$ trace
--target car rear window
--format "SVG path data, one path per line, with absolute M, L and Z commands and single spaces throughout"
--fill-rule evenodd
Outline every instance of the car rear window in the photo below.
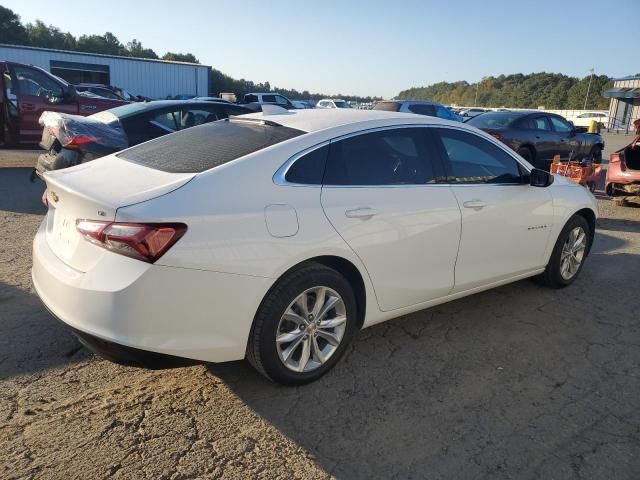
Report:
M 522 117 L 522 114 L 517 112 L 491 112 L 489 113 L 485 113 L 472 118 L 467 123 L 478 128 L 491 128 L 508 127 L 516 120 Z
M 386 111 L 397 112 L 400 110 L 401 104 L 398 102 L 380 101 L 382 102 L 378 102 L 374 105 L 373 110 L 379 110 Z
M 270 146 L 304 134 L 303 131 L 273 124 L 265 124 L 261 122 L 224 120 L 190 128 L 138 145 L 117 154 L 119 158 L 158 170 L 173 173 L 198 173 L 223 164 Z

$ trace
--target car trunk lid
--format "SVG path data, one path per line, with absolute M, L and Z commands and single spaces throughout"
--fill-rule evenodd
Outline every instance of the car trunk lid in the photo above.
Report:
M 49 208 L 46 219 L 46 234 L 47 242 L 57 257 L 74 269 L 83 272 L 89 270 L 107 251 L 86 241 L 76 229 L 76 221 L 80 219 L 107 221 L 114 221 L 118 208 L 142 202 L 163 195 L 183 186 L 193 178 L 196 174 L 185 174 L 169 173 L 149 168 L 119 159 L 112 155 L 98 160 L 67 169 L 47 173 L 44 177 L 47 185 L 46 197 Z

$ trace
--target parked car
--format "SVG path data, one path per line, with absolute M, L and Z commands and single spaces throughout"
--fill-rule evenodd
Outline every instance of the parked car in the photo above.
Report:
M 288 110 L 297 109 L 290 100 L 282 95 L 274 92 L 269 92 L 267 93 L 248 93 L 244 95 L 242 104 L 246 107 L 254 111 L 261 111 L 261 105 L 267 104 L 279 106 Z
M 0 134 L 5 145 L 11 145 L 23 143 L 37 143 L 43 133 L 37 122 L 44 111 L 54 111 L 82 115 L 88 115 L 128 103 L 123 100 L 101 98 L 94 95 L 83 95 L 78 93 L 72 85 L 60 78 L 38 67 L 12 62 L 2 61 L 0 65 L 0 104 L 2 108 L 0 114 Z
M 90 92 L 99 96 L 106 98 L 118 100 L 123 100 L 129 102 L 134 102 L 143 101 L 144 98 L 131 93 L 122 88 L 103 84 L 80 83 L 75 85 L 74 86 L 77 91 L 85 92 Z
M 606 127 L 608 125 L 609 117 L 608 112 L 585 112 L 576 116 L 572 121 L 573 125 L 577 127 L 589 127 L 591 122 L 591 121 L 595 120 L 600 128 Z
M 194 97 L 191 101 L 201 102 L 204 101 L 210 102 L 225 103 L 229 104 L 230 102 L 227 100 L 217 97 Z
M 468 119 L 475 117 L 491 110 L 475 107 L 473 108 L 464 108 L 459 111 L 459 115 L 463 117 L 465 117 L 465 122 L 467 118 Z
M 468 124 L 485 131 L 510 147 L 526 160 L 538 168 L 548 169 L 555 155 L 559 154 L 563 162 L 570 159 L 580 160 L 590 156 L 596 163 L 601 163 L 605 140 L 599 135 L 579 132 L 572 124 L 559 115 L 535 111 L 512 111 L 510 112 L 488 112 L 467 121 Z
M 32 284 L 49 310 L 76 333 L 85 345 L 113 360 L 155 366 L 178 359 L 213 362 L 247 359 L 263 374 L 278 383 L 301 384 L 321 377 L 341 359 L 356 330 L 402 315 L 531 276 L 554 289 L 570 285 L 579 274 L 591 247 L 597 214 L 596 200 L 586 189 L 570 181 L 536 169 L 490 135 L 460 123 L 420 115 L 358 110 L 343 111 L 314 109 L 267 115 L 258 113 L 207 124 L 141 144 L 92 163 L 46 174 L 48 213 L 34 239 Z
M 292 103 L 296 109 L 311 109 L 315 107 L 310 103 L 311 102 L 297 100 L 293 100 Z
M 450 110 L 440 103 L 428 100 L 392 100 L 388 101 L 380 101 L 376 103 L 373 109 L 396 112 L 403 112 L 412 113 L 436 117 L 454 121 L 463 122 L 463 118 Z
M 607 170 L 605 184 L 605 191 L 609 196 L 624 195 L 633 195 L 640 196 L 640 118 L 633 123 L 636 129 L 636 135 L 628 145 L 621 149 L 611 154 Z
M 350 104 L 344 100 L 340 99 L 321 99 L 316 104 L 316 108 L 321 109 L 340 109 L 353 108 Z
M 87 117 L 49 112 L 45 112 L 40 120 L 44 128 L 40 145 L 46 152 L 38 157 L 36 172 L 40 176 L 47 171 L 55 170 L 87 162 L 134 145 L 187 128 L 236 115 L 251 113 L 249 109 L 226 102 L 205 102 L 164 100 L 145 103 L 135 103 L 115 108 Z

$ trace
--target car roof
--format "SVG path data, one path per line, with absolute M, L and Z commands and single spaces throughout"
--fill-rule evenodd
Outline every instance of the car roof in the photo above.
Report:
M 413 104 L 436 105 L 442 105 L 441 103 L 431 100 L 419 100 L 407 99 L 404 99 L 400 100 L 382 100 L 375 103 L 395 103 L 404 104 L 409 103 Z
M 433 117 L 408 113 L 393 112 L 374 110 L 344 109 L 323 109 L 285 110 L 281 113 L 273 114 L 265 114 L 261 112 L 245 115 L 239 118 L 260 120 L 300 130 L 309 133 L 341 126 L 364 126 L 368 123 L 379 123 L 383 127 L 386 119 L 390 125 L 406 123 L 411 124 L 436 124 L 460 126 L 460 123 Z M 353 128 L 355 132 L 359 128 Z

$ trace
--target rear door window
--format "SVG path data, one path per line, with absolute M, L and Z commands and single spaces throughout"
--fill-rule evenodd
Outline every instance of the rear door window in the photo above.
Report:
M 385 185 L 402 185 L 435 183 L 433 163 L 434 151 L 427 148 L 427 132 L 421 128 L 396 128 L 361 134 L 331 143 L 323 184 L 328 185 L 368 185 L 372 186 Z
M 275 103 L 276 101 L 276 96 L 274 95 L 263 95 L 262 97 L 262 101 L 266 103 Z
M 453 183 L 472 184 L 490 184 L 521 183 L 521 170 L 516 160 L 500 148 L 477 135 L 455 129 L 436 128 L 435 131 L 447 163 L 449 177 Z
M 431 116 L 436 116 L 435 107 L 432 105 L 418 104 L 414 104 L 407 107 L 411 112 L 422 115 Z
M 285 176 L 285 180 L 290 183 L 310 185 L 317 185 L 322 184 L 326 161 L 329 151 L 329 146 L 327 145 L 316 149 L 302 156 L 294 162 L 288 170 Z

